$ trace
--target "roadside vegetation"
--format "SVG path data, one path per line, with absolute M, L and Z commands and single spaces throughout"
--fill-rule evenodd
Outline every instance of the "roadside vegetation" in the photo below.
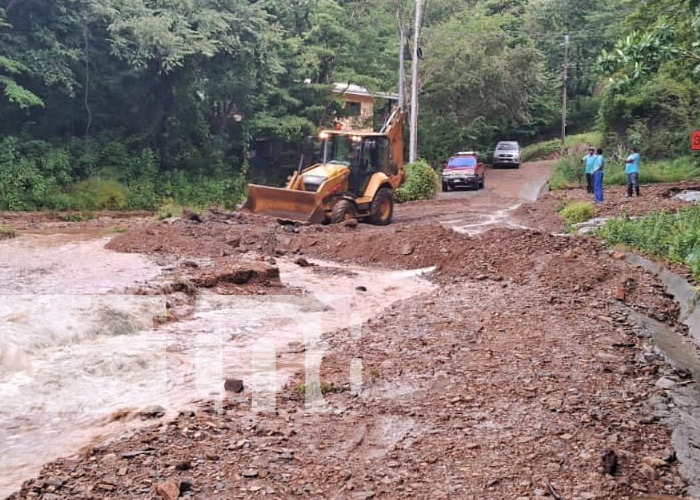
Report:
M 524 147 L 522 151 L 522 161 L 534 161 L 546 159 L 550 159 L 561 155 L 561 142 L 559 138 L 546 141 L 538 142 Z M 600 134 L 595 131 L 566 136 L 564 150 L 571 152 L 568 154 L 577 154 L 578 151 L 584 151 L 590 145 L 599 145 L 602 139 Z
M 626 216 L 621 218 L 608 221 L 598 233 L 611 245 L 625 245 L 653 255 L 663 257 L 675 262 L 685 264 L 692 272 L 695 278 L 700 280 L 700 203 L 676 213 L 655 213 L 645 217 L 639 218 L 633 220 Z
M 397 202 L 400 203 L 417 200 L 433 198 L 437 191 L 439 181 L 439 177 L 436 171 L 424 160 L 419 161 L 405 165 L 406 175 L 406 179 L 403 185 L 396 191 L 395 196 Z
M 565 204 L 559 211 L 560 214 L 566 222 L 567 231 L 571 230 L 575 224 L 585 222 L 590 219 L 595 215 L 595 208 L 590 202 L 574 201 Z
M 0 240 L 5 239 L 10 239 L 16 237 L 17 235 L 16 231 L 12 228 L 4 225 L 0 225 Z
M 353 113 L 332 90 L 336 83 L 347 82 L 363 86 L 371 92 L 397 92 L 398 63 L 397 22 L 410 31 L 414 3 L 391 0 L 322 0 L 311 2 L 164 2 L 104 0 L 79 4 L 71 0 L 23 0 L 0 8 L 0 210 L 40 210 L 156 209 L 168 199 L 185 206 L 234 205 L 243 198 L 247 181 L 279 186 L 297 165 L 307 137 Z M 421 157 L 436 166 L 458 150 L 492 151 L 496 141 L 510 139 L 533 144 L 524 150 L 525 161 L 558 155 L 559 141 L 536 141 L 557 136 L 560 127 L 562 34 L 570 33 L 569 62 L 566 156 L 556 168 L 553 189 L 578 184 L 578 149 L 580 144 L 639 146 L 643 157 L 642 181 L 686 179 L 697 171 L 685 160 L 671 161 L 687 153 L 688 131 L 700 127 L 696 110 L 700 103 L 699 62 L 695 47 L 700 36 L 698 4 L 664 0 L 649 5 L 620 0 L 544 0 L 538 1 L 441 0 L 439 7 L 426 10 L 421 44 L 431 52 L 420 64 L 421 91 L 419 149 Z M 379 98 L 373 119 L 376 125 L 389 110 L 390 104 Z M 621 174 L 611 172 L 608 182 L 621 182 Z

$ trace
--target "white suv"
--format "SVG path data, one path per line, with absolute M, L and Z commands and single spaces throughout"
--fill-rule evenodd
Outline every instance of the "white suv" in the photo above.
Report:
M 519 143 L 516 141 L 501 141 L 497 143 L 494 153 L 493 160 L 493 167 L 508 166 L 514 166 L 515 168 L 519 168 L 521 161 L 521 149 Z

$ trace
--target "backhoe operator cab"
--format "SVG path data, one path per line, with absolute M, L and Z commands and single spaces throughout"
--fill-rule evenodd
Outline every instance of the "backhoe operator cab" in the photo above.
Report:
M 300 220 L 315 223 L 337 223 L 349 219 L 367 220 L 373 224 L 384 225 L 390 223 L 393 215 L 394 191 L 404 180 L 403 159 L 402 115 L 398 109 L 391 116 L 380 132 L 363 132 L 324 130 L 318 134 L 318 156 L 320 163 L 294 173 L 285 188 L 274 188 L 249 184 L 248 199 L 243 207 L 254 213 L 260 213 L 293 220 Z
M 391 160 L 389 140 L 385 137 L 378 137 L 354 135 L 350 133 L 328 132 L 323 132 L 318 136 L 321 141 L 322 163 L 331 166 L 336 165 L 349 168 L 348 188 L 349 194 L 359 197 L 365 193 L 372 175 L 376 173 L 384 173 L 388 175 L 394 175 L 398 174 L 398 168 Z M 328 177 L 312 169 L 311 172 L 303 174 L 305 190 L 315 192 Z

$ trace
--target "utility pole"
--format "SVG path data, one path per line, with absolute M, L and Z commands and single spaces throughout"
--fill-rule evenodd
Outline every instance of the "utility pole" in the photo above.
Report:
M 406 103 L 406 91 L 405 58 L 406 36 L 406 31 L 403 19 L 403 0 L 394 0 L 396 13 L 397 24 L 400 36 L 399 59 L 399 109 L 404 111 Z
M 419 85 L 418 76 L 418 61 L 420 34 L 423 10 L 425 0 L 416 0 L 416 6 L 413 49 L 412 60 L 412 80 L 411 99 L 410 122 L 410 134 L 409 157 L 409 162 L 415 162 L 418 156 L 417 151 L 417 132 L 418 110 L 418 89 Z
M 405 29 L 401 23 L 399 27 L 400 35 L 399 62 L 399 109 L 403 110 L 405 107 L 405 57 L 404 52 L 406 41 L 406 36 Z
M 569 40 L 569 36 L 567 33 L 564 40 L 564 58 L 563 73 L 562 96 L 561 139 L 561 150 L 563 154 L 565 144 L 566 136 L 567 105 L 568 74 Z

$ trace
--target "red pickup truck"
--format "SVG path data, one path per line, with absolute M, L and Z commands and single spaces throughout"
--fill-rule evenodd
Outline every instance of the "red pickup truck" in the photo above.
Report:
M 485 168 L 477 153 L 471 152 L 460 152 L 450 158 L 442 173 L 442 191 L 447 191 L 461 187 L 470 187 L 476 189 L 480 189 L 484 187 L 485 173 Z

